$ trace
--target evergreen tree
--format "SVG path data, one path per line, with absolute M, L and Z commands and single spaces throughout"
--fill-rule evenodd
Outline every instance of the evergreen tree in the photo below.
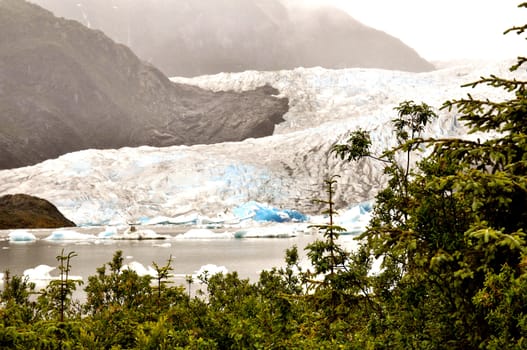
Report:
M 419 135 L 428 118 L 417 118 L 417 124 L 399 122 L 402 117 L 413 117 L 423 113 L 432 115 L 426 106 L 407 102 L 398 106 L 399 118 L 393 122 L 400 145 L 376 157 L 386 162 L 386 172 L 390 177 L 388 186 L 377 195 L 374 216 L 367 231 L 362 236 L 367 251 L 383 260 L 382 269 L 370 282 L 370 289 L 383 311 L 369 317 L 369 327 L 366 333 L 370 343 L 395 348 L 495 348 L 499 346 L 521 348 L 524 344 L 526 304 L 521 294 L 526 288 L 525 262 L 526 258 L 525 232 L 527 223 L 527 137 L 527 81 L 493 76 L 465 85 L 474 88 L 484 83 L 506 91 L 510 97 L 502 101 L 475 99 L 469 94 L 467 98 L 445 102 L 443 107 L 459 114 L 472 133 L 480 133 L 479 139 L 424 139 Z M 334 150 L 341 158 L 353 161 L 370 155 L 367 132 L 354 132 L 348 144 L 335 146 Z M 423 145 L 433 146 L 431 155 L 419 163 L 414 170 L 397 162 L 394 155 L 404 153 L 410 156 L 412 151 Z M 511 70 L 518 71 L 527 64 L 527 60 L 520 57 Z M 415 129 L 417 134 L 401 132 L 401 127 Z M 526 30 L 524 26 L 510 29 L 521 34 Z

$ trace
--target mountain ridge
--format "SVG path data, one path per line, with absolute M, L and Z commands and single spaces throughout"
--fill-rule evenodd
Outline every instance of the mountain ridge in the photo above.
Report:
M 153 64 L 169 76 L 193 76 L 226 72 L 238 72 L 248 70 L 268 71 L 318 66 L 337 69 L 355 67 L 394 69 L 409 71 L 429 71 L 434 69 L 433 65 L 425 60 L 400 40 L 384 32 L 368 27 L 357 21 L 344 11 L 330 6 L 310 7 L 293 5 L 287 1 L 273 0 L 217 0 L 213 1 L 177 0 L 167 2 L 152 0 L 82 0 L 71 2 L 60 0 L 32 0 L 60 16 L 76 20 L 90 27 L 102 30 L 115 40 L 132 48 L 139 56 Z
M 0 4 L 0 95 L 0 168 L 13 168 L 37 163 L 69 152 L 92 148 L 115 148 L 144 145 L 159 146 L 237 141 L 250 137 L 259 137 L 272 134 L 274 125 L 282 121 L 282 116 L 288 109 L 288 99 L 276 97 L 278 91 L 267 85 L 248 92 L 214 92 L 170 82 L 158 69 L 142 61 L 126 46 L 115 43 L 101 31 L 88 29 L 77 22 L 55 17 L 48 11 L 22 0 L 3 0 Z

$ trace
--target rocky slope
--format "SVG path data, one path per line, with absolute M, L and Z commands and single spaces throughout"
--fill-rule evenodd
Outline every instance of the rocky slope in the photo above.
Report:
M 329 68 L 367 67 L 413 71 L 429 71 L 434 67 L 399 40 L 385 33 L 363 25 L 341 10 L 330 7 L 310 7 L 294 5 L 288 0 L 173 0 L 169 1 L 153 0 L 81 0 L 75 1 L 53 0 L 31 0 L 61 16 L 76 20 L 89 27 L 100 29 L 115 40 L 128 46 L 142 58 L 152 63 L 169 76 L 191 76 L 224 72 L 237 72 L 247 70 L 275 70 L 319 66 Z
M 22 194 L 17 194 L 13 195 L 7 195 L 0 197 L 0 229 L 35 228 L 49 228 L 72 227 L 77 225 L 63 216 L 55 206 L 46 200 L 33 196 Z
M 276 123 L 282 122 L 282 116 L 288 109 L 288 100 L 273 96 L 279 92 L 268 85 L 244 93 L 207 91 L 196 87 L 172 83 L 158 70 L 140 60 L 127 47 L 115 43 L 101 32 L 88 29 L 77 22 L 55 17 L 48 11 L 22 0 L 1 0 L 0 8 L 0 168 L 12 168 L 32 164 L 70 152 L 90 148 L 114 148 L 145 145 L 159 146 L 201 144 L 240 140 L 272 134 Z

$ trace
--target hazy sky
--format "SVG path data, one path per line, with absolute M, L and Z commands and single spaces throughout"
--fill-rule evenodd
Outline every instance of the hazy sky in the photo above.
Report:
M 354 18 L 367 25 L 386 32 L 400 39 L 413 48 L 424 58 L 430 60 L 437 60 L 471 58 L 504 58 L 527 54 L 527 42 L 515 34 L 511 33 L 506 35 L 501 34 L 511 26 L 527 24 L 527 9 L 517 8 L 520 0 L 358 0 L 301 0 L 307 2 L 332 3 L 348 11 Z

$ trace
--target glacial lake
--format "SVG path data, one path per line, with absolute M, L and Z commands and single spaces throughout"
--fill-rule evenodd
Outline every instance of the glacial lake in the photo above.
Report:
M 124 259 L 123 264 L 141 264 L 146 270 L 154 261 L 160 266 L 164 265 L 172 255 L 173 281 L 177 284 L 186 285 L 185 278 L 189 275 L 195 275 L 201 270 L 205 269 L 211 272 L 218 270 L 236 271 L 240 277 L 256 282 L 262 270 L 284 265 L 285 250 L 297 245 L 303 265 L 308 265 L 304 247 L 318 238 L 322 238 L 321 233 L 295 233 L 290 236 L 251 238 L 199 238 L 181 239 L 185 231 L 193 228 L 169 227 L 152 227 L 155 232 L 166 235 L 168 239 L 158 240 L 123 240 L 101 239 L 61 240 L 46 240 L 57 229 L 37 230 L 24 230 L 34 235 L 38 239 L 27 242 L 11 242 L 8 236 L 11 231 L 0 231 L 0 273 L 9 270 L 11 274 L 21 275 L 27 270 L 41 265 L 58 266 L 57 256 L 63 253 L 75 252 L 76 256 L 71 259 L 71 275 L 81 277 L 86 284 L 89 276 L 96 274 L 96 268 L 110 262 L 116 250 L 122 250 Z M 104 227 L 67 229 L 80 233 L 96 235 L 105 230 Z M 356 244 L 352 236 L 340 236 L 341 243 L 350 249 Z M 39 280 L 37 274 L 36 286 L 42 286 L 49 281 L 49 277 L 43 276 Z M 56 267 L 49 274 L 53 277 L 57 277 L 59 272 Z

